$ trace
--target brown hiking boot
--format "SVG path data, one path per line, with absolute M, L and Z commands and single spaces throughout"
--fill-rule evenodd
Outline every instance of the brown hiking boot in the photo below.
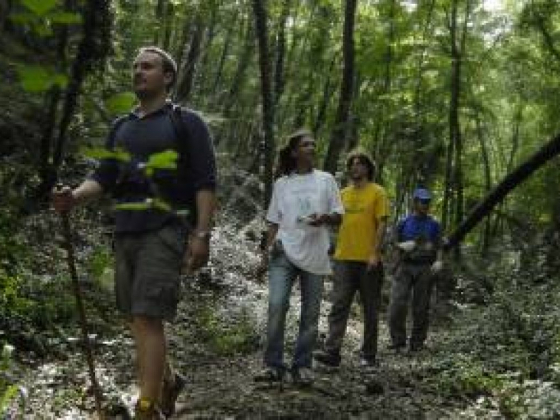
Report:
M 178 397 L 185 387 L 186 383 L 186 379 L 182 375 L 175 373 L 172 381 L 166 380 L 165 379 L 163 383 L 162 396 L 160 404 L 162 413 L 167 417 L 171 417 L 175 412 L 175 404 Z
M 166 418 L 154 402 L 146 400 L 141 400 L 139 399 L 135 407 L 134 420 L 165 420 Z

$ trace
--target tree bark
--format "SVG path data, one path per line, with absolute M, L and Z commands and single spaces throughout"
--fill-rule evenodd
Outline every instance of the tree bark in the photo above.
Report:
M 277 107 L 284 90 L 285 82 L 284 62 L 286 50 L 286 24 L 290 10 L 291 0 L 283 0 L 282 7 L 282 11 L 278 27 L 276 47 L 276 59 L 274 71 L 274 102 L 276 108 Z
M 178 81 L 176 93 L 176 99 L 180 102 L 187 102 L 190 98 L 195 78 L 197 63 L 200 56 L 201 47 L 204 31 L 204 23 L 200 12 L 195 19 L 194 27 L 191 34 L 191 40 L 189 44 L 187 56 L 184 62 L 181 66 L 180 77 Z
M 166 14 L 167 4 L 167 0 L 157 0 L 155 11 L 155 20 L 156 28 L 154 31 L 154 36 L 153 41 L 154 45 L 158 45 L 160 41 L 163 37 L 163 34 L 165 30 L 166 24 L 166 20 L 167 12 Z
M 334 126 L 331 135 L 324 164 L 325 170 L 334 174 L 337 169 L 337 165 L 340 153 L 344 148 L 346 141 L 345 135 L 349 117 L 353 93 L 354 71 L 354 35 L 355 17 L 357 5 L 357 0 L 346 0 L 343 40 L 343 73 L 338 107 Z
M 0 0 L 0 35 L 4 30 L 4 28 L 5 22 L 10 12 L 11 6 L 11 2 L 7 0 Z
M 255 25 L 257 38 L 259 49 L 259 61 L 261 85 L 264 140 L 263 144 L 264 162 L 264 183 L 265 187 L 264 202 L 265 209 L 269 203 L 272 192 L 273 172 L 273 153 L 275 148 L 274 141 L 274 102 L 272 89 L 271 70 L 271 65 L 269 53 L 267 18 L 266 0 L 253 0 L 252 4 L 255 20 Z
M 506 197 L 509 193 L 550 160 L 560 154 L 560 133 L 559 133 L 503 179 L 470 213 L 462 223 L 448 237 L 444 247 L 447 251 L 461 242 L 466 235 Z

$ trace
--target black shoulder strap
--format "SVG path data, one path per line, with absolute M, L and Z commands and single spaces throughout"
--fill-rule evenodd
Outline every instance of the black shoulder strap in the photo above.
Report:
M 108 143 L 107 145 L 109 149 L 113 149 L 115 145 L 116 138 L 116 134 L 118 130 L 122 125 L 123 123 L 129 119 L 129 115 L 124 115 L 119 117 L 112 123 L 112 124 L 111 128 L 109 132 Z
M 169 114 L 176 136 L 177 142 L 177 150 L 179 154 L 179 159 L 184 162 L 188 162 L 189 147 L 189 143 L 191 140 L 189 131 L 187 125 L 183 116 L 183 109 L 179 105 L 173 104 L 172 110 Z

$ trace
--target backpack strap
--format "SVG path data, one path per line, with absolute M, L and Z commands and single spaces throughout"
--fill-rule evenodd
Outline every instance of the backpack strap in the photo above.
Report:
M 114 148 L 116 139 L 116 134 L 118 130 L 122 125 L 125 122 L 129 119 L 129 115 L 123 115 L 119 117 L 112 123 L 109 133 L 108 138 L 107 148 L 111 149 Z
M 191 141 L 191 137 L 186 123 L 183 116 L 183 110 L 181 106 L 173 104 L 171 112 L 167 112 L 170 118 L 175 132 L 177 142 L 177 150 L 179 154 L 179 160 L 183 162 L 184 164 L 188 162 L 189 158 L 189 142 Z

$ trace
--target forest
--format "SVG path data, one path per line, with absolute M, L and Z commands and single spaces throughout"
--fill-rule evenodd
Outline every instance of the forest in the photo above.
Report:
M 185 276 L 177 321 L 168 327 L 169 353 L 188 380 L 174 418 L 195 419 L 225 418 L 560 419 L 560 160 L 560 100 L 560 2 L 553 0 L 0 0 L 0 303 L 0 419 L 86 419 L 99 414 L 95 393 L 102 390 L 107 418 L 127 418 L 117 407 L 132 408 L 136 397 L 132 338 L 114 305 L 111 199 L 96 201 L 62 218 L 52 210 L 51 192 L 58 183 L 76 186 L 97 166 L 96 154 L 104 146 L 112 123 L 136 105 L 130 70 L 140 47 L 153 45 L 168 51 L 178 63 L 177 81 L 170 97 L 175 103 L 197 111 L 210 128 L 217 157 L 218 205 L 210 247 L 210 263 L 198 272 Z M 358 302 L 353 305 L 343 352 L 347 357 L 337 373 L 320 372 L 312 389 L 256 385 L 252 378 L 262 365 L 268 289 L 259 267 L 265 212 L 271 197 L 277 152 L 290 134 L 304 126 L 316 138 L 317 168 L 333 174 L 341 188 L 348 183 L 345 164 L 347 154 L 358 145 L 369 152 L 377 165 L 375 182 L 385 187 L 391 205 L 387 234 L 410 209 L 414 188 L 425 187 L 433 193 L 431 213 L 441 224 L 445 237 L 444 269 L 432 299 L 432 323 L 426 351 L 414 356 L 390 353 L 386 317 L 395 262 L 389 246 L 380 310 L 379 370 L 364 376 L 353 357 L 358 351 L 363 321 Z M 293 292 L 285 341 L 293 344 L 298 326 L 299 293 Z M 321 342 L 326 335 L 330 282 L 327 278 L 319 326 Z M 88 373 L 87 351 L 94 353 L 97 387 Z M 76 303 L 76 290 L 82 295 L 84 311 Z

